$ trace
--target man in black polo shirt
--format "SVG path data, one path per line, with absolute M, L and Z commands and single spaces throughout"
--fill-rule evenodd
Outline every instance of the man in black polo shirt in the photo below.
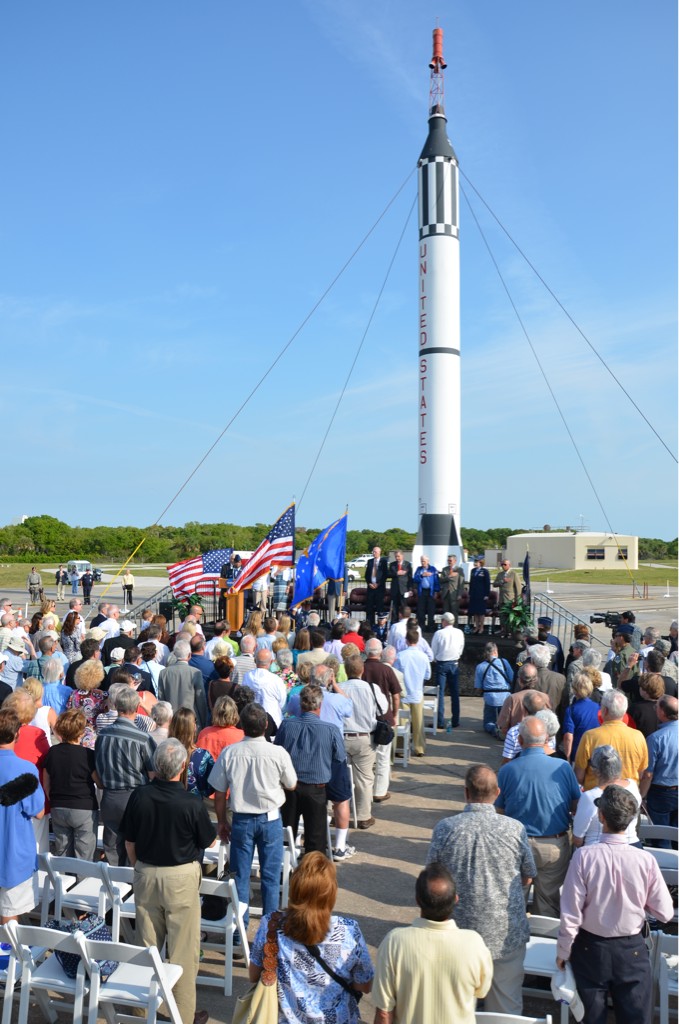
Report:
M 141 944 L 161 949 L 166 940 L 169 961 L 183 968 L 183 974 L 173 990 L 183 1024 L 204 1024 L 209 1019 L 206 1011 L 196 1012 L 196 977 L 199 965 L 201 856 L 204 849 L 213 843 L 216 831 L 202 802 L 185 790 L 180 779 L 188 758 L 187 751 L 177 739 L 167 739 L 158 746 L 155 756 L 156 776 L 150 784 L 135 791 L 130 798 L 120 825 L 128 858 L 135 868 L 134 881 L 137 932 Z

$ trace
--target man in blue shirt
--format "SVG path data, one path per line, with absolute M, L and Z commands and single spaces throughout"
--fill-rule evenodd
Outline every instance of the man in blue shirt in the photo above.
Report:
M 286 792 L 286 800 L 282 811 L 283 827 L 291 826 L 296 836 L 300 815 L 304 822 L 305 854 L 314 851 L 327 852 L 326 788 L 332 777 L 334 765 L 347 761 L 343 738 L 336 725 L 321 721 L 320 712 L 324 693 L 318 685 L 307 685 L 300 692 L 301 718 L 285 718 L 281 724 L 275 738 L 275 744 L 283 747 L 289 754 L 297 775 L 297 786 L 295 790 Z
M 484 660 L 477 667 L 475 671 L 474 688 L 476 692 L 481 692 L 484 700 L 483 721 L 483 727 L 485 731 L 499 739 L 501 738 L 497 728 L 497 720 L 499 712 L 510 690 L 513 674 L 509 663 L 504 659 L 499 657 L 497 645 L 493 642 L 485 644 L 484 653 Z
M 14 748 L 21 723 L 14 710 L 0 710 L 0 925 L 5 923 L 33 910 L 39 900 L 36 842 L 31 818 L 43 818 L 45 797 L 39 782 L 38 771 L 34 765 L 16 756 Z
M 572 815 L 580 797 L 580 790 L 572 769 L 568 763 L 547 754 L 544 749 L 548 738 L 546 725 L 534 715 L 524 719 L 519 728 L 519 740 L 522 750 L 518 757 L 502 766 L 498 774 L 499 795 L 495 805 L 498 810 L 519 821 L 525 826 L 538 873 L 535 881 L 533 910 L 535 914 L 559 918 L 559 890 L 567 872 L 570 855 L 569 831 Z
M 436 627 L 434 619 L 435 605 L 435 593 L 440 590 L 439 576 L 436 568 L 430 565 L 429 557 L 421 555 L 421 564 L 414 573 L 413 583 L 417 593 L 417 616 L 419 625 L 422 630 L 426 629 L 432 633 Z
M 648 765 L 641 778 L 640 791 L 646 802 L 653 824 L 678 827 L 677 799 L 679 780 L 678 764 L 679 760 L 679 730 L 677 698 L 665 695 L 658 699 L 656 709 L 659 725 L 658 729 L 647 738 L 648 754 Z M 669 842 L 662 841 L 659 845 L 669 849 Z

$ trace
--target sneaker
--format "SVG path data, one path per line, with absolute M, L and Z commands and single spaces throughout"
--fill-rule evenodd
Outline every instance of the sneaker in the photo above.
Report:
M 333 860 L 336 862 L 341 862 L 349 860 L 357 853 L 356 849 L 348 844 L 343 850 L 337 849 L 333 849 Z

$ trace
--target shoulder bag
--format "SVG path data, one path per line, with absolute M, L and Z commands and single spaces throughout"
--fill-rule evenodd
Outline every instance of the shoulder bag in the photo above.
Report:
M 277 932 L 281 916 L 281 912 L 274 912 L 270 918 L 263 953 L 263 967 L 259 980 L 242 996 L 237 999 L 236 1006 L 232 1019 L 232 1024 L 278 1024 L 279 1008 L 277 978 L 278 944 Z
M 353 997 L 357 1004 L 360 1003 L 363 993 L 353 987 L 351 983 L 334 971 L 324 959 L 321 955 L 318 945 L 306 946 L 310 954 L 316 961 L 336 983 L 340 985 L 349 995 Z
M 376 745 L 388 745 L 394 740 L 394 730 L 386 720 L 385 716 L 381 712 L 375 694 L 374 687 L 376 684 L 370 682 L 371 691 L 376 709 L 376 725 L 370 735 L 373 741 Z

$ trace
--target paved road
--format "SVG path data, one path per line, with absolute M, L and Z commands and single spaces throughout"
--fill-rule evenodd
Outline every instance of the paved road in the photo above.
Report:
M 561 583 L 550 581 L 551 599 L 561 605 L 573 614 L 589 623 L 589 617 L 596 612 L 633 610 L 642 629 L 649 625 L 657 625 L 663 633 L 667 632 L 670 622 L 678 616 L 678 587 L 670 587 L 670 598 L 666 597 L 666 586 L 649 587 L 649 599 L 633 598 L 631 586 Z M 134 599 L 136 603 L 152 595 L 167 585 L 167 576 L 143 577 L 137 576 L 135 580 Z M 107 599 L 122 604 L 122 591 L 119 578 L 112 585 L 105 595 Z M 103 583 L 96 586 L 93 592 L 93 604 L 99 601 L 107 586 L 114 577 L 105 573 Z M 25 589 L 9 589 L 2 592 L 17 602 L 25 603 L 27 597 Z M 596 624 L 593 628 L 596 635 L 607 643 L 609 638 L 609 631 Z M 545 592 L 546 582 L 534 584 L 533 591 L 534 596 Z M 69 594 L 67 600 L 57 608 L 60 614 L 67 609 Z M 48 587 L 46 593 L 48 597 L 56 597 L 55 589 Z

